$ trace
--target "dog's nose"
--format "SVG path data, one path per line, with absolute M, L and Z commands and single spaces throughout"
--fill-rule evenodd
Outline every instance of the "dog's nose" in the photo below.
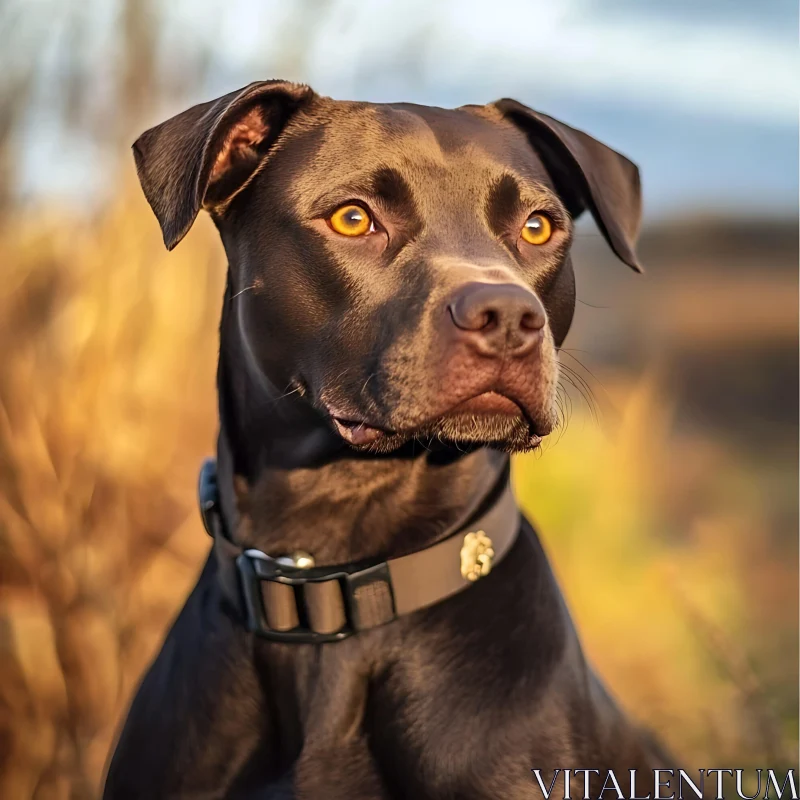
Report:
M 534 293 L 517 284 L 497 284 L 474 282 L 462 286 L 451 298 L 448 308 L 452 321 L 458 330 L 460 338 L 464 339 L 481 354 L 494 357 L 503 355 L 517 358 L 527 355 L 538 343 L 541 330 L 546 322 L 546 314 L 542 303 Z

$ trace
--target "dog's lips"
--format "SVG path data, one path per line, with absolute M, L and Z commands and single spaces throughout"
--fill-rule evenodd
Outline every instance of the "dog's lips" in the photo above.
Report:
M 371 426 L 362 421 L 347 419 L 333 415 L 331 416 L 334 426 L 341 437 L 350 444 L 358 446 L 372 444 L 390 433 L 382 429 Z
M 506 396 L 494 391 L 487 391 L 463 401 L 454 407 L 443 416 L 454 416 L 464 414 L 486 414 L 512 416 L 523 416 L 524 412 L 518 403 Z

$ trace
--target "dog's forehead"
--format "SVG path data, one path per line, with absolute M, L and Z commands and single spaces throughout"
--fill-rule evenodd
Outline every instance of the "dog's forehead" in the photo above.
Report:
M 407 103 L 365 104 L 356 109 L 342 109 L 352 124 L 359 126 L 368 125 L 381 141 L 392 140 L 400 148 L 412 148 L 417 156 L 439 159 L 469 151 L 476 154 L 482 151 L 488 157 L 494 157 L 500 160 L 510 155 L 509 150 L 521 150 L 525 147 L 522 138 L 512 126 L 505 125 L 500 114 L 492 114 L 489 108 L 482 114 L 464 109 L 450 109 Z
M 538 183 L 549 183 L 547 172 L 525 135 L 491 106 L 473 106 L 451 109 L 405 103 L 377 104 L 327 100 L 311 113 L 304 124 L 304 176 L 309 183 L 321 179 L 328 182 L 346 178 L 375 166 L 396 168 L 406 174 L 410 181 L 423 186 L 430 177 L 445 172 L 461 176 L 465 183 L 511 172 Z

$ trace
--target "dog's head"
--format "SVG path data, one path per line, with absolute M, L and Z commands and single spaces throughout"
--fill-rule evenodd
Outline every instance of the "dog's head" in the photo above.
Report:
M 272 387 L 293 387 L 355 448 L 387 451 L 415 437 L 437 437 L 456 443 L 484 443 L 512 450 L 534 447 L 552 429 L 558 368 L 556 353 L 569 328 L 575 304 L 574 278 L 569 255 L 574 219 L 587 207 L 616 255 L 638 271 L 634 247 L 641 211 L 638 170 L 630 161 L 587 135 L 511 100 L 450 110 L 414 105 L 341 102 L 318 96 L 306 86 L 268 80 L 191 109 L 144 133 L 133 146 L 140 180 L 170 249 L 186 235 L 201 207 L 208 209 L 218 226 L 230 261 L 229 288 L 238 323 L 235 328 L 251 365 Z

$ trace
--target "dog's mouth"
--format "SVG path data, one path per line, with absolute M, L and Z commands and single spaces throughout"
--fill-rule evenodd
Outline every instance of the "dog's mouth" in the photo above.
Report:
M 340 417 L 332 414 L 331 417 L 336 430 L 342 438 L 350 444 L 356 446 L 366 446 L 374 443 L 388 436 L 395 435 L 395 432 L 368 424 L 364 421 Z
M 359 449 L 386 451 L 391 450 L 412 439 L 417 439 L 422 442 L 426 439 L 457 443 L 480 443 L 499 446 L 511 450 L 530 450 L 538 446 L 547 431 L 539 432 L 520 403 L 505 395 L 494 391 L 487 391 L 459 403 L 444 413 L 412 428 L 395 430 L 374 424 L 370 421 L 350 415 L 341 415 L 331 407 L 326 408 L 337 433 L 350 445 Z

